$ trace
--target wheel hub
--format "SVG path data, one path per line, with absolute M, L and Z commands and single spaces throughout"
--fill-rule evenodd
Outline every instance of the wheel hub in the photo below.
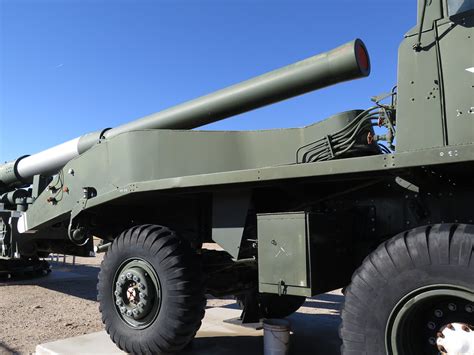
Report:
M 437 334 L 436 344 L 439 351 L 444 354 L 470 354 L 474 353 L 474 335 L 473 326 L 465 323 L 449 323 L 441 328 L 441 329 Z
M 142 260 L 133 260 L 125 263 L 119 272 L 115 282 L 114 297 L 115 303 L 121 317 L 130 325 L 134 327 L 140 327 L 145 326 L 150 323 L 150 320 L 155 318 L 159 310 L 161 299 L 161 290 L 158 278 L 152 267 L 146 262 Z
M 474 353 L 474 334 L 472 321 L 474 313 L 474 296 L 470 291 L 448 286 L 442 286 L 418 290 L 404 298 L 392 312 L 391 320 L 387 329 L 387 344 L 389 352 L 400 353 L 418 353 L 467 354 Z

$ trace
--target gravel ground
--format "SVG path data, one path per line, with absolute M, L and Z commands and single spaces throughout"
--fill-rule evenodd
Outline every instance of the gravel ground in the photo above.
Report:
M 22 281 L 0 282 L 0 317 L 1 321 L 0 342 L 0 354 L 8 354 L 15 353 L 26 354 L 33 353 L 37 344 L 59 339 L 80 335 L 102 330 L 102 324 L 96 300 L 96 278 L 102 258 L 76 258 L 77 266 L 68 265 L 64 266 L 60 263 L 52 263 L 53 271 L 49 276 Z M 73 272 L 73 279 L 64 277 Z M 68 261 L 73 260 L 69 256 Z
M 68 256 L 68 264 L 52 263 L 53 272 L 48 276 L 23 281 L 19 280 L 4 282 L 0 281 L 0 354 L 29 354 L 34 353 L 36 345 L 47 342 L 103 330 L 96 300 L 96 281 L 102 254 L 94 258 L 77 258 L 75 267 L 70 264 L 72 258 Z M 339 320 L 339 312 L 340 304 L 343 298 L 338 290 L 309 300 L 298 312 L 310 315 L 319 314 L 318 318 L 321 323 L 328 323 L 323 328 L 328 329 L 330 336 L 334 337 Z M 235 302 L 231 299 L 217 299 L 209 298 L 207 308 L 214 307 L 232 306 Z

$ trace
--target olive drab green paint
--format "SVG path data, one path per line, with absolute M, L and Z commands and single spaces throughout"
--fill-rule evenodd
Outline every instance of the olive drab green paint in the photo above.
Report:
M 397 152 L 412 151 L 436 147 L 451 146 L 472 143 L 474 135 L 474 76 L 467 70 L 474 66 L 474 21 L 472 13 L 463 13 L 449 16 L 448 0 L 427 0 L 420 49 L 414 50 L 421 24 L 424 0 L 420 0 L 418 7 L 418 25 L 407 33 L 400 47 L 399 54 L 397 119 Z
M 331 140 L 331 135 L 355 121 L 361 110 L 354 110 L 335 115 L 307 127 L 259 131 L 201 131 L 194 128 L 337 83 L 367 76 L 370 71 L 370 62 L 362 42 L 357 40 L 330 51 L 118 127 L 88 134 L 66 143 L 67 153 L 53 149 L 0 165 L 0 247 L 12 235 L 25 245 L 42 245 L 39 241 L 48 241 L 46 251 L 65 246 L 73 253 L 83 247 L 79 241 L 84 233 L 83 220 L 95 227 L 101 223 L 93 219 L 106 213 L 110 220 L 111 233 L 103 238 L 109 242 L 120 232 L 113 229 L 129 213 L 135 213 L 131 225 L 147 215 L 146 210 L 156 208 L 157 219 L 170 205 L 179 206 L 167 218 L 186 231 L 193 228 L 198 236 L 205 235 L 225 249 L 235 261 L 246 258 L 243 243 L 245 234 L 256 239 L 261 292 L 312 295 L 315 290 L 311 282 L 325 271 L 312 270 L 308 213 L 305 184 L 319 185 L 322 191 L 328 182 L 350 181 L 351 186 L 375 176 L 385 179 L 394 178 L 403 173 L 414 176 L 427 167 L 442 167 L 449 171 L 453 164 L 471 169 L 474 159 L 474 10 L 452 13 L 455 0 L 419 0 L 418 24 L 405 35 L 399 48 L 397 94 L 391 106 L 395 112 L 395 149 L 389 152 L 368 153 L 316 162 L 298 161 L 298 149 L 321 139 Z M 268 192 L 269 187 L 282 190 L 302 200 L 293 209 L 278 210 L 288 196 Z M 260 213 L 254 204 L 255 195 L 268 200 L 267 210 L 275 209 L 278 213 Z M 31 195 L 12 198 L 12 192 L 33 184 Z M 249 219 L 257 218 L 257 231 L 248 231 Z M 346 203 L 359 207 L 357 199 L 348 194 Z M 384 189 L 373 198 L 384 205 Z M 10 233 L 9 217 L 18 228 Z M 409 215 L 411 211 L 400 208 L 399 215 Z M 13 258 L 19 255 L 5 252 L 3 258 Z M 370 127 L 366 144 L 375 133 Z M 403 197 L 406 192 L 403 187 L 396 193 Z M 22 175 L 22 170 L 35 173 Z M 319 225 L 310 227 L 317 232 Z M 464 0 L 469 7 L 472 0 Z M 283 244 L 285 252 L 277 248 Z

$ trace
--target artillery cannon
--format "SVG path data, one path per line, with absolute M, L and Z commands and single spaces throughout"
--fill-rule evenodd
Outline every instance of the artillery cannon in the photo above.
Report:
M 103 139 L 109 139 L 123 133 L 139 130 L 150 129 L 192 129 L 261 107 L 318 89 L 338 83 L 370 75 L 370 64 L 367 51 L 362 41 L 356 40 L 340 47 L 330 52 L 312 57 L 294 64 L 238 84 L 211 94 L 126 124 L 118 127 L 88 134 L 31 156 L 24 156 L 12 162 L 0 166 L 0 183 L 4 190 L 8 190 L 9 185 L 14 186 L 18 184 L 30 183 L 35 175 L 50 175 L 55 173 L 68 162 L 86 151 Z
M 398 86 L 389 94 L 376 99 L 372 108 L 341 113 L 306 127 L 263 131 L 194 131 L 200 126 L 337 83 L 370 75 L 370 60 L 364 44 L 359 39 L 338 48 L 122 126 L 88 134 L 42 152 L 0 166 L 0 256 L 6 260 L 41 257 L 51 252 L 88 256 L 93 250 L 92 236 L 104 241 L 97 251 L 107 251 L 99 274 L 98 293 L 103 320 L 114 342 L 125 351 L 136 353 L 165 353 L 180 350 L 193 339 L 204 313 L 205 293 L 221 296 L 234 295 L 243 307 L 242 322 L 254 321 L 264 317 L 285 317 L 298 309 L 307 297 L 345 286 L 346 297 L 341 332 L 344 352 L 389 353 L 432 353 L 445 348 L 450 323 L 456 329 L 469 329 L 473 326 L 474 280 L 473 266 L 474 218 L 471 210 L 474 156 L 473 83 L 472 40 L 473 2 L 435 0 L 419 2 L 419 25 L 408 33 L 400 46 Z M 207 250 L 205 244 L 218 243 L 224 250 Z M 413 132 L 425 132 L 414 139 Z

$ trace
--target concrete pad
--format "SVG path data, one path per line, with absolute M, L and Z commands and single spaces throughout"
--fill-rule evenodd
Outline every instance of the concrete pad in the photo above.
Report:
M 226 320 L 240 316 L 240 311 L 235 309 L 216 307 L 205 310 L 206 314 L 201 327 L 194 341 L 180 354 L 193 355 L 197 354 L 214 355 L 239 355 L 243 353 L 247 355 L 259 355 L 263 353 L 263 331 L 224 322 Z M 338 317 L 330 318 L 326 315 L 323 316 L 314 314 L 296 313 L 289 318 L 293 330 L 292 339 L 292 349 L 291 354 L 338 354 L 340 344 L 337 338 L 337 327 L 339 323 Z M 124 354 L 112 342 L 106 332 L 100 332 L 39 345 L 36 349 L 36 355 L 66 355 L 100 354 L 115 355 Z M 323 317 L 322 322 L 318 322 L 319 317 Z
M 99 332 L 52 342 L 39 345 L 36 348 L 36 355 L 45 355 L 68 354 L 74 355 L 85 354 L 125 354 L 124 352 L 120 351 L 110 339 L 108 335 L 105 331 Z

